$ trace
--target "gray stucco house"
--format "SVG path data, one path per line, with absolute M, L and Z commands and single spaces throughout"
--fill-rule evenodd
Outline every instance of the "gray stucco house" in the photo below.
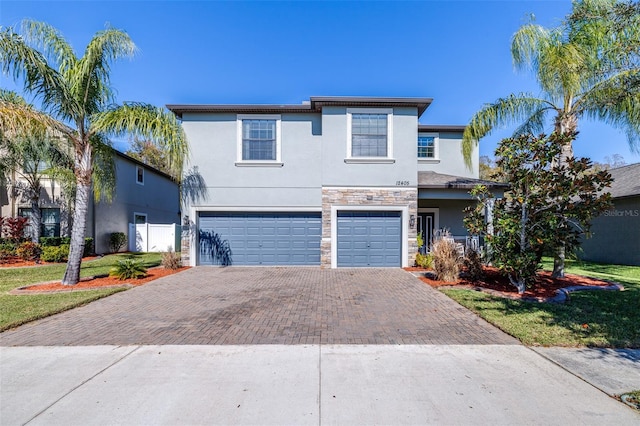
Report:
M 592 221 L 591 237 L 582 241 L 579 257 L 585 260 L 605 263 L 631 265 L 640 266 L 640 163 L 629 165 L 609 170 L 614 180 L 609 191 L 612 196 L 613 208 L 605 212 Z
M 230 246 L 233 265 L 321 265 L 325 267 L 376 266 L 410 266 L 415 259 L 417 232 L 422 231 L 428 236 L 437 228 L 449 228 L 456 237 L 464 238 L 466 232 L 462 224 L 463 208 L 472 202 L 468 192 L 478 181 L 478 147 L 473 151 L 473 169 L 466 168 L 461 153 L 463 126 L 419 124 L 419 119 L 432 102 L 429 98 L 319 97 L 311 97 L 309 101 L 293 105 L 167 105 L 181 120 L 190 143 L 192 161 L 198 168 L 206 185 L 206 198 L 187 206 L 184 211 L 191 230 L 191 238 L 183 238 L 183 257 L 191 265 L 216 264 L 219 260 L 204 239 L 213 235 Z
M 114 149 L 113 151 L 116 173 L 116 189 L 112 203 L 101 202 L 95 203 L 91 196 L 85 235 L 94 238 L 96 254 L 109 253 L 108 237 L 112 232 L 128 233 L 128 223 L 150 223 L 163 224 L 180 223 L 180 201 L 178 184 L 168 175 L 133 158 Z M 60 184 L 53 180 L 44 178 L 40 201 L 43 220 L 42 236 L 69 236 L 70 230 L 71 214 L 61 194 Z M 30 216 L 30 205 L 17 197 L 12 197 L 7 185 L 3 184 L 0 190 L 0 212 L 2 216 Z

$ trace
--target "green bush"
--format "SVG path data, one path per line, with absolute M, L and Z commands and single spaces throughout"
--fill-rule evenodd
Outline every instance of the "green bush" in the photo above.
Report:
M 16 256 L 16 254 L 17 244 L 16 244 L 12 242 L 6 241 L 2 243 L 0 243 L 0 250 L 1 250 L 7 253 L 11 256 Z
M 431 254 L 427 254 L 417 253 L 416 256 L 415 262 L 416 266 L 427 269 L 432 268 L 433 260 Z
M 40 237 L 39 241 L 41 246 L 44 247 L 56 247 L 61 245 L 62 243 L 62 238 L 60 237 Z
M 43 248 L 42 253 L 40 257 L 41 260 L 47 262 L 54 262 L 59 263 L 68 261 L 68 257 L 70 246 L 66 244 L 63 244 L 59 246 L 47 246 Z
M 479 251 L 470 248 L 466 251 L 463 263 L 465 267 L 468 278 L 472 281 L 479 281 L 483 277 L 484 273 L 481 255 Z
M 14 258 L 14 254 L 13 252 L 0 247 L 0 264 L 7 263 L 13 256 Z
M 91 256 L 95 253 L 94 248 L 94 242 L 93 238 L 89 237 L 88 236 L 85 240 L 83 255 L 83 257 L 86 257 Z
M 126 235 L 122 232 L 115 232 L 110 234 L 109 241 L 109 247 L 112 253 L 116 253 L 120 251 L 122 247 L 124 247 L 127 241 Z
M 146 276 L 147 269 L 143 265 L 142 263 L 137 261 L 133 259 L 125 259 L 119 261 L 110 271 L 110 275 L 117 278 L 121 280 L 143 278 Z
M 39 244 L 31 242 L 22 242 L 16 250 L 16 255 L 25 261 L 38 261 L 42 252 L 42 249 Z

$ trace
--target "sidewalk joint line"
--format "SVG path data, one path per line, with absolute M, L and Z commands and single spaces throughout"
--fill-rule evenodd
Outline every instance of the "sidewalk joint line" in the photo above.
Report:
M 87 379 L 83 381 L 74 387 L 43 409 L 37 413 L 27 421 L 23 424 L 26 425 L 30 423 L 44 413 L 49 409 L 55 405 L 60 401 L 72 393 L 76 390 L 95 378 L 118 363 L 126 358 L 142 346 L 138 345 L 128 352 Z

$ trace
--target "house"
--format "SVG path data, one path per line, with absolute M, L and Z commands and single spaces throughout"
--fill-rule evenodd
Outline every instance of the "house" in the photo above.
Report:
M 184 219 L 193 231 L 190 238 L 183 238 L 183 260 L 193 265 L 226 263 L 220 252 L 230 254 L 230 263 L 236 265 L 321 265 L 325 267 L 412 266 L 417 249 L 416 234 L 423 231 L 428 240 L 434 229 L 449 228 L 458 239 L 466 236 L 462 221 L 464 207 L 473 202 L 468 192 L 478 181 L 478 147 L 472 152 L 473 168 L 465 167 L 461 152 L 463 126 L 420 125 L 418 121 L 433 100 L 428 98 L 312 97 L 306 103 L 289 105 L 166 105 L 181 120 L 190 143 L 192 162 L 198 167 L 206 187 L 206 196 L 186 206 Z
M 114 232 L 128 233 L 128 223 L 154 223 L 163 224 L 180 223 L 180 205 L 178 184 L 168 175 L 133 158 L 116 150 L 113 150 L 116 173 L 116 184 L 114 197 L 111 203 L 101 201 L 96 203 L 92 196 L 89 203 L 86 231 L 86 236 L 94 238 L 96 253 L 109 253 L 109 235 Z M 61 185 L 54 180 L 43 177 L 40 204 L 42 215 L 42 236 L 69 236 L 72 215 L 62 194 Z M 29 216 L 31 208 L 29 203 L 12 194 L 8 186 L 4 183 L 0 189 L 0 216 Z
M 640 266 L 640 163 L 633 164 L 609 170 L 614 180 L 609 191 L 612 196 L 613 208 L 604 212 L 592 221 L 591 238 L 584 239 L 581 244 L 581 250 L 578 254 L 581 259 L 591 261 L 604 263 L 633 265 Z

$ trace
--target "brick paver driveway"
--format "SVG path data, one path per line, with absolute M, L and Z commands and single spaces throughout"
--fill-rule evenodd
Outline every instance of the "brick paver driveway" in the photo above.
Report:
M 197 267 L 42 320 L 34 322 L 0 334 L 0 346 L 31 345 L 104 345 L 165 344 L 517 344 L 516 340 L 500 331 L 402 269 L 342 269 L 332 270 L 316 268 L 249 268 L 237 267 L 223 268 Z

